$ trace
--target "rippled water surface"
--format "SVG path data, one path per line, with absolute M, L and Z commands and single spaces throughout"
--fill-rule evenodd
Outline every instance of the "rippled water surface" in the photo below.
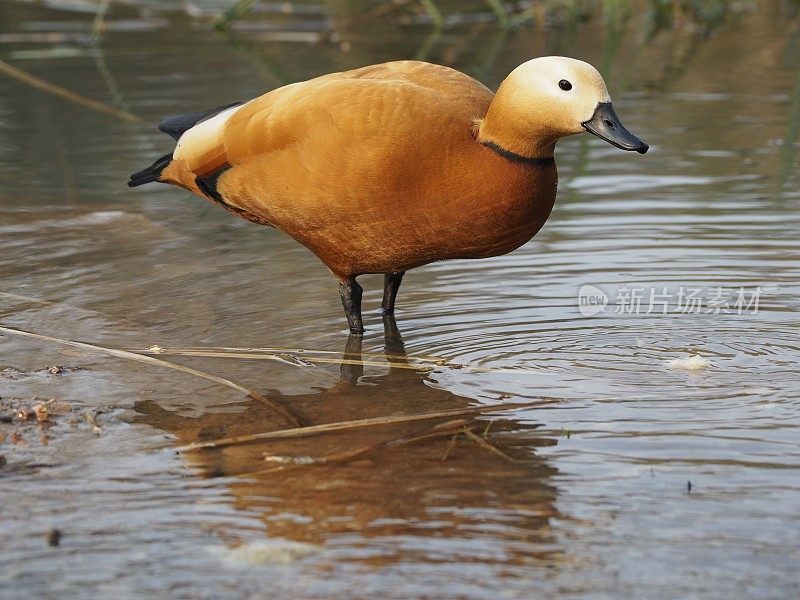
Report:
M 0 456 L 0 596 L 43 598 L 434 597 L 795 598 L 800 592 L 800 510 L 799 247 L 800 22 L 796 3 L 746 2 L 702 33 L 699 25 L 649 34 L 645 9 L 635 3 L 628 20 L 607 7 L 586 21 L 507 31 L 479 20 L 436 32 L 383 17 L 355 23 L 328 42 L 309 43 L 321 19 L 351 20 L 374 2 L 308 5 L 307 16 L 259 17 L 235 34 L 214 33 L 182 13 L 154 2 L 149 12 L 112 4 L 103 36 L 91 42 L 92 7 L 67 11 L 32 3 L 0 4 L 0 59 L 48 81 L 141 117 L 132 124 L 0 76 L 0 324 L 53 337 L 133 350 L 162 346 L 163 358 L 246 385 L 290 409 L 306 425 L 556 397 L 561 403 L 467 418 L 471 433 L 437 434 L 433 427 L 452 418 L 340 431 L 317 436 L 178 451 L 184 445 L 289 427 L 274 406 L 189 374 L 12 334 L 0 336 Z M 549 52 L 589 59 L 603 71 L 621 118 L 652 145 L 650 154 L 631 156 L 585 135 L 559 144 L 560 197 L 551 219 L 536 238 L 511 255 L 488 260 L 439 263 L 408 273 L 400 292 L 397 322 L 381 322 L 379 277 L 364 277 L 367 334 L 348 340 L 335 281 L 312 255 L 279 232 L 241 221 L 179 189 L 154 186 L 128 190 L 126 176 L 169 150 L 171 142 L 153 127 L 162 116 L 219 105 L 322 73 L 397 58 L 415 57 L 450 64 L 494 86 L 519 62 Z M 245 357 L 168 355 L 171 349 L 282 348 Z M 18 408 L 52 400 L 49 427 L 14 417 Z M 702 356 L 708 365 L 692 372 L 671 361 Z M 59 546 L 47 545 L 52 528 L 61 531 Z M 51 374 L 50 366 L 78 367 Z

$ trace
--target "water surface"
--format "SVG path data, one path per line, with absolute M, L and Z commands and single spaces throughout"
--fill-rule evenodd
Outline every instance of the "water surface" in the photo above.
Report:
M 718 23 L 662 31 L 649 38 L 646 6 L 636 4 L 629 18 L 600 10 L 588 22 L 555 21 L 549 28 L 507 31 L 481 21 L 433 31 L 384 18 L 345 30 L 331 43 L 310 43 L 300 34 L 357 15 L 372 3 L 327 3 L 300 17 L 254 17 L 247 32 L 216 34 L 171 7 L 111 7 L 106 34 L 91 44 L 91 14 L 9 1 L 0 6 L 0 58 L 37 76 L 141 117 L 142 123 L 122 122 L 0 76 L 0 324 L 117 348 L 283 348 L 315 351 L 276 360 L 164 357 L 254 388 L 311 424 L 546 398 L 563 399 L 558 405 L 480 416 L 473 429 L 500 453 L 463 435 L 375 449 L 348 461 L 283 467 L 270 457 L 319 458 L 426 432 L 439 421 L 360 429 L 314 437 L 178 452 L 179 445 L 286 427 L 270 406 L 186 374 L 10 335 L 0 337 L 0 394 L 5 412 L 34 398 L 69 403 L 71 414 L 55 417 L 44 444 L 34 424 L 1 422 L 0 513 L 0 591 L 8 597 L 438 597 L 791 598 L 800 592 L 800 432 L 798 243 L 800 94 L 798 14 L 794 3 L 745 3 Z M 125 188 L 125 178 L 171 148 L 154 126 L 161 117 L 247 98 L 285 83 L 382 60 L 416 57 L 452 65 L 494 86 L 519 62 L 548 52 L 591 60 L 603 71 L 622 119 L 653 148 L 646 156 L 630 156 L 585 135 L 560 143 L 557 156 L 561 180 L 557 208 L 537 238 L 505 258 L 438 263 L 409 273 L 401 289 L 396 325 L 379 317 L 380 278 L 364 277 L 367 335 L 348 339 L 334 279 L 312 255 L 278 232 L 239 220 L 177 188 Z M 581 286 L 593 286 L 609 296 L 605 310 L 587 317 L 578 309 Z M 695 372 L 672 368 L 668 362 L 698 354 L 711 365 Z M 699 289 L 704 305 L 681 311 L 677 298 Z M 758 306 L 736 308 L 737 294 L 758 291 Z M 63 533 L 59 547 L 47 546 L 51 527 Z M 81 368 L 58 375 L 44 369 L 52 364 Z M 285 23 L 280 37 L 264 21 Z M 627 289 L 642 295 L 637 311 Z

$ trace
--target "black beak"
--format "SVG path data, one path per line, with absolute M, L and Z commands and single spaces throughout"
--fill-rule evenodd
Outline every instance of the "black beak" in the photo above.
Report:
M 634 135 L 624 127 L 614 110 L 611 102 L 600 102 L 597 106 L 591 119 L 582 123 L 583 128 L 587 131 L 617 147 L 627 151 L 635 151 L 641 154 L 647 153 L 649 146 L 644 141 Z

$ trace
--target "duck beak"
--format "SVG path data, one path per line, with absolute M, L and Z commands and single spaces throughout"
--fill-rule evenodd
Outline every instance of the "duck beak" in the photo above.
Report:
M 614 110 L 611 102 L 599 102 L 591 119 L 586 121 L 581 124 L 585 130 L 621 149 L 628 151 L 635 151 L 641 154 L 647 153 L 649 146 L 644 141 L 634 135 L 624 127 Z

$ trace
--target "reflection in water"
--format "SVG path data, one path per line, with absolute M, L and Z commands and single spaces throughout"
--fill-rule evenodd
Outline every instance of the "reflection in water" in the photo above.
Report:
M 348 461 L 275 467 L 263 457 L 322 457 L 428 432 L 447 420 L 365 428 L 291 440 L 278 440 L 187 452 L 185 460 L 208 477 L 233 476 L 229 484 L 238 509 L 260 512 L 271 537 L 321 544 L 337 534 L 358 533 L 367 538 L 382 537 L 395 540 L 384 545 L 385 553 L 369 553 L 369 560 L 379 562 L 421 559 L 435 552 L 437 561 L 486 561 L 487 553 L 497 555 L 489 561 L 511 565 L 558 554 L 549 525 L 556 513 L 555 502 L 557 491 L 551 480 L 556 470 L 534 452 L 536 446 L 555 445 L 555 439 L 532 433 L 536 427 L 512 420 L 479 418 L 467 423 L 484 443 L 460 434 L 451 434 L 400 447 L 383 447 Z M 403 341 L 392 317 L 384 317 L 386 357 L 393 357 L 387 372 L 379 375 L 366 374 L 361 363 L 361 336 L 348 338 L 340 381 L 329 388 L 302 395 L 271 395 L 310 424 L 461 408 L 475 404 L 469 399 L 428 385 L 420 372 L 407 366 Z M 155 399 L 136 403 L 137 420 L 175 435 L 181 444 L 270 430 L 270 409 L 253 400 L 242 406 L 240 415 L 209 413 L 187 418 L 162 408 Z M 445 544 L 424 545 L 417 538 L 436 538 L 450 540 Z

